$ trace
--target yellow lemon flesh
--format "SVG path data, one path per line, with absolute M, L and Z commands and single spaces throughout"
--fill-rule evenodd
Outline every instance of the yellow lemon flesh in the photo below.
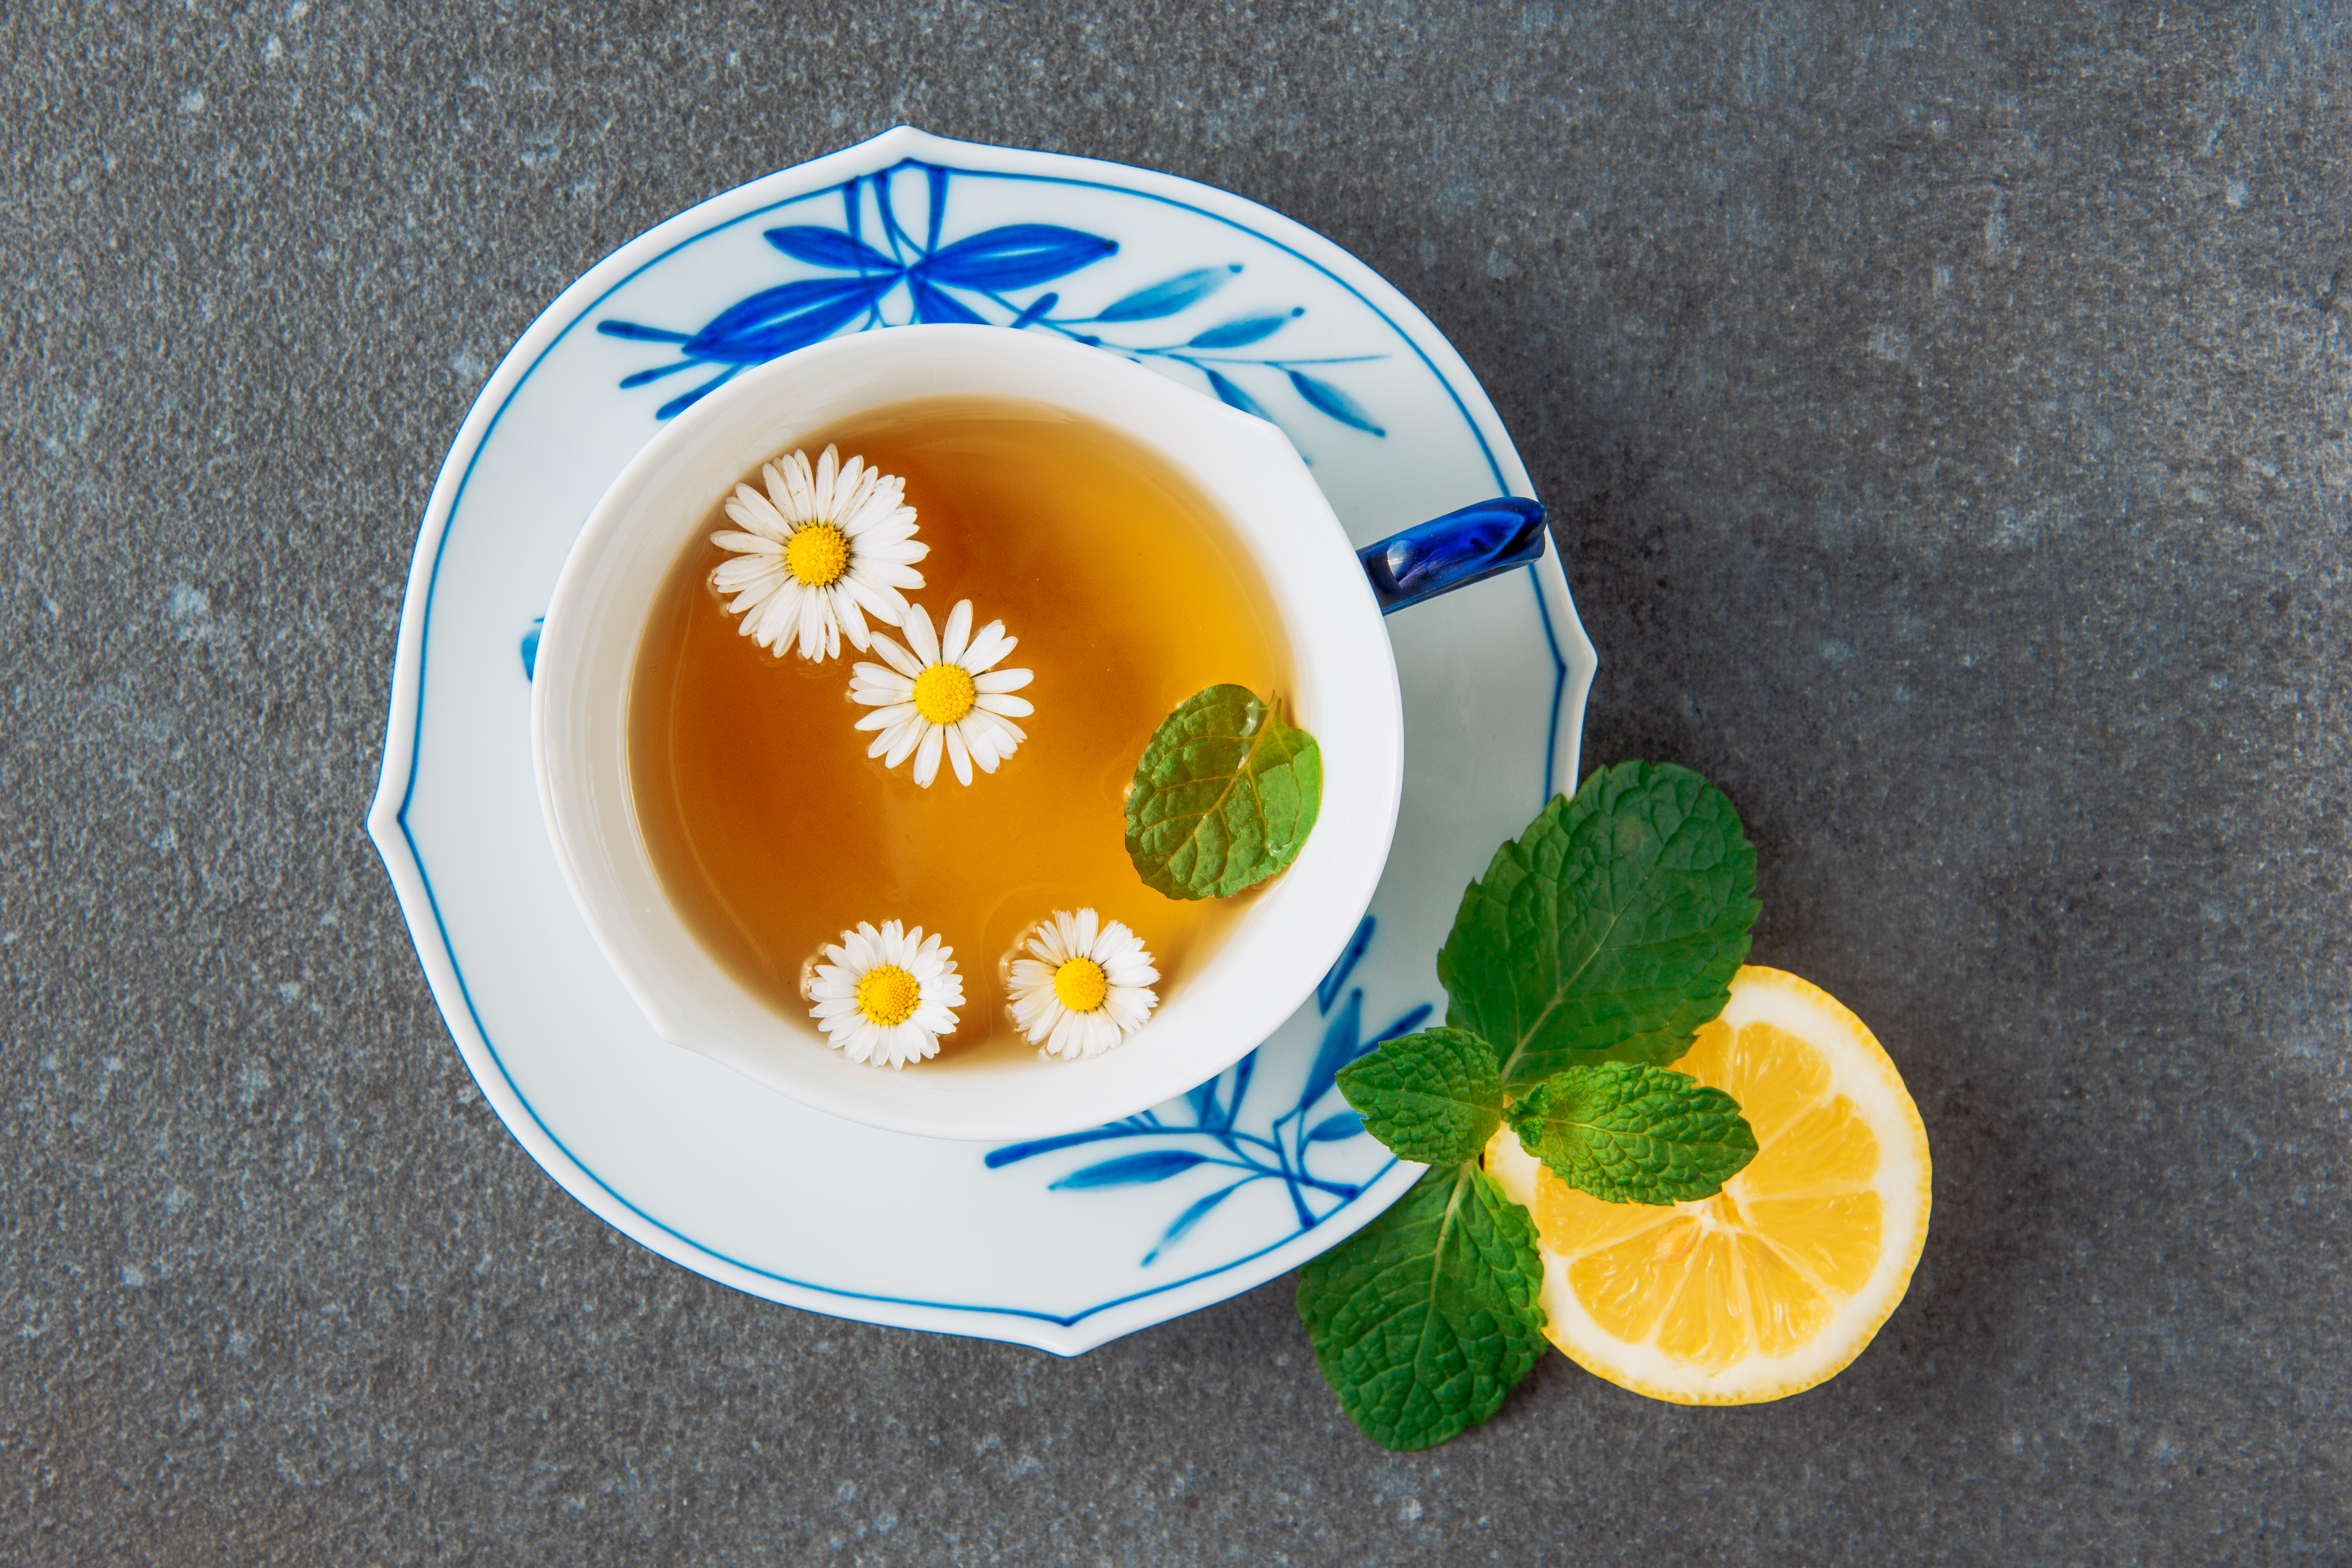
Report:
M 1533 1213 L 1546 1270 L 1542 1299 L 1553 1343 L 1587 1370 L 1639 1394 L 1684 1404 L 1732 1405 L 1776 1400 L 1817 1385 L 1850 1364 L 1901 1300 L 1924 1244 L 1930 1205 L 1930 1158 L 1923 1123 L 1892 1062 L 1861 1020 L 1816 986 L 1780 971 L 1749 965 L 1734 977 L 1727 1007 L 1673 1067 L 1735 1097 L 1759 1141 L 1759 1154 L 1712 1199 L 1666 1205 L 1606 1204 L 1569 1187 L 1524 1151 L 1507 1127 L 1489 1143 L 1485 1163 L 1506 1194 Z

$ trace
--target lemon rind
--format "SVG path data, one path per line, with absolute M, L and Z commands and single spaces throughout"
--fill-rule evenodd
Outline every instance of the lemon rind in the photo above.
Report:
M 1546 1248 L 1542 1301 L 1549 1321 L 1545 1333 L 1564 1354 L 1592 1373 L 1643 1395 L 1679 1404 L 1727 1405 L 1770 1402 L 1814 1388 L 1843 1370 L 1864 1350 L 1904 1298 L 1924 1246 L 1931 1205 L 1932 1166 L 1924 1124 L 1890 1058 L 1858 1017 L 1825 992 L 1792 973 L 1762 966 L 1745 966 L 1736 974 L 1722 1021 L 1735 1029 L 1749 1022 L 1769 1022 L 1812 1042 L 1832 1067 L 1831 1092 L 1850 1098 L 1879 1137 L 1882 1162 L 1872 1186 L 1883 1199 L 1881 1255 L 1867 1281 L 1838 1305 L 1827 1324 L 1785 1358 L 1753 1354 L 1717 1373 L 1708 1373 L 1658 1351 L 1654 1340 L 1632 1345 L 1599 1328 L 1568 1283 L 1569 1258 Z M 1486 1167 L 1511 1199 L 1533 1210 L 1539 1165 L 1505 1130 L 1487 1150 Z M 1902 1203 L 1906 1192 L 1916 1192 L 1916 1203 Z

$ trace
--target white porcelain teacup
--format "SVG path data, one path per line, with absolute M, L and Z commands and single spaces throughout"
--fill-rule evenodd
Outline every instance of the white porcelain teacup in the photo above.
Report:
M 566 880 L 595 939 L 658 1033 L 802 1102 L 876 1127 L 942 1139 L 1009 1140 L 1063 1134 L 1134 1113 L 1182 1094 L 1254 1049 L 1304 1002 L 1349 939 L 1374 893 L 1397 818 L 1402 773 L 1401 696 L 1381 611 L 1478 575 L 1441 564 L 1437 587 L 1411 591 L 1410 549 L 1355 551 L 1297 452 L 1277 428 L 1101 350 L 984 326 L 929 325 L 866 332 L 814 345 L 745 373 L 677 417 L 627 464 L 590 516 L 561 573 L 539 646 L 533 695 L 533 746 L 542 808 Z M 1298 859 L 1247 908 L 1225 939 L 1128 1041 L 1099 1058 L 1066 1062 L 1022 1052 L 951 1052 L 897 1072 L 853 1063 L 828 1047 L 812 1019 L 781 1014 L 738 982 L 699 942 L 669 901 L 646 846 L 630 783 L 626 707 L 642 632 L 673 563 L 707 525 L 711 507 L 742 475 L 854 413 L 914 399 L 957 395 L 1015 399 L 1061 407 L 1113 428 L 1174 466 L 1223 515 L 1262 574 L 1293 651 L 1292 720 L 1315 734 L 1324 757 L 1321 814 Z

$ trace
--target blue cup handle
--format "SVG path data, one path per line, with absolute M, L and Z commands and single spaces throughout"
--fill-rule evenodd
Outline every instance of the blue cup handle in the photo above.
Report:
M 1475 503 L 1406 530 L 1357 552 L 1384 615 L 1540 559 L 1545 546 L 1545 508 L 1531 500 L 1505 497 Z

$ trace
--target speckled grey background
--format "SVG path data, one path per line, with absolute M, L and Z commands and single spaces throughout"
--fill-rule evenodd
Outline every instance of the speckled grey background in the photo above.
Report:
M 0 1150 L 0 1559 L 12 1563 L 1733 1563 L 2352 1562 L 2352 1296 L 2346 1268 L 2352 1130 L 2347 391 L 2352 381 L 2352 24 L 2341 5 L 1015 5 L 20 4 L 0 14 L 5 513 L 0 513 L 0 962 L 7 984 Z M 1423 304 L 1483 376 L 1559 517 L 1570 580 L 1601 659 L 1587 757 L 1679 759 L 1727 787 L 1762 846 L 1760 957 L 1818 979 L 1873 1022 L 1909 1079 L 1937 1154 L 1935 1227 L 1907 1302 L 1849 1373 L 1782 1405 L 1709 1413 L 1638 1400 L 1553 1359 L 1488 1427 L 1417 1458 L 1366 1446 L 1318 1383 L 1282 1283 L 1076 1360 L 829 1321 L 733 1294 L 638 1249 L 562 1195 L 485 1110 L 441 1027 L 360 821 L 374 782 L 403 574 L 434 470 L 488 366 L 563 283 L 642 228 L 702 196 L 896 123 L 1154 165 L 1246 194 L 1336 237 Z

